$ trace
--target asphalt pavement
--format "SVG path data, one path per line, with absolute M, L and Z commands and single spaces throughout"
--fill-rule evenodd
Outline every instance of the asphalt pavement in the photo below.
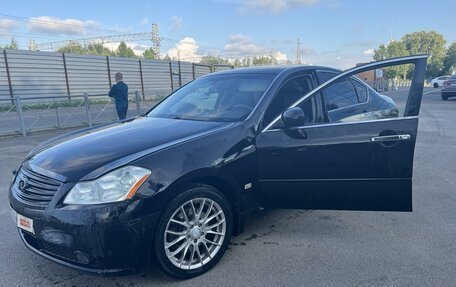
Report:
M 63 131 L 56 131 L 36 134 L 26 137 L 0 138 L 0 286 L 252 286 L 456 286 L 456 99 L 442 102 L 439 90 L 426 88 L 422 103 L 417 144 L 415 152 L 413 203 L 414 212 L 410 213 L 381 212 L 281 210 L 264 210 L 255 215 L 247 224 L 243 234 L 232 239 L 229 249 L 215 268 L 200 277 L 183 281 L 164 276 L 154 265 L 139 274 L 124 276 L 104 277 L 83 273 L 58 265 L 31 252 L 22 244 L 10 215 L 7 194 L 8 185 L 12 177 L 11 170 L 15 169 L 31 148 L 40 142 Z M 399 102 L 406 98 L 402 91 L 388 93 L 390 97 Z

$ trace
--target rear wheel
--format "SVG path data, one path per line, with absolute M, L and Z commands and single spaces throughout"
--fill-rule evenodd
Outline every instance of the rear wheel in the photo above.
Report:
M 224 254 L 231 237 L 233 219 L 229 202 L 218 190 L 208 186 L 198 186 L 189 189 L 171 201 L 161 217 L 155 237 L 154 248 L 158 264 L 165 273 L 178 278 L 189 278 L 201 275 L 213 267 Z
M 438 88 L 438 83 L 434 83 L 433 86 L 434 88 Z
M 441 94 L 442 101 L 443 100 L 445 101 L 448 100 L 448 96 L 443 94 Z

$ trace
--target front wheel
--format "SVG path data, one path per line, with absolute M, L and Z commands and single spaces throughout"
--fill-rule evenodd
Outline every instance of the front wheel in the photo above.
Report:
M 442 100 L 446 101 L 447 99 L 448 101 L 448 96 L 442 94 L 441 96 Z
M 433 86 L 434 88 L 438 88 L 439 84 L 438 86 L 438 83 L 434 83 Z
M 171 201 L 161 216 L 154 242 L 154 248 L 158 265 L 165 273 L 178 278 L 189 278 L 201 275 L 213 267 L 223 255 L 231 238 L 233 218 L 229 202 L 218 190 L 208 186 L 197 186 L 187 190 Z

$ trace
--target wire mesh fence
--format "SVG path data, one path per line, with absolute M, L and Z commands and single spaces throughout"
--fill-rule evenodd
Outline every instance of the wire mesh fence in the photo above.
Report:
M 50 97 L 37 97 L 24 99 L 17 97 L 7 100 L 0 100 L 0 136 L 9 135 L 26 135 L 33 132 L 66 128 L 90 126 L 117 121 L 117 114 L 114 101 L 105 94 L 96 94 L 92 95 L 86 94 L 82 96 L 73 96 L 69 98 L 64 96 Z M 144 95 L 136 91 L 129 95 L 129 104 L 127 117 L 132 117 L 143 114 L 150 109 L 166 95 L 160 92 Z

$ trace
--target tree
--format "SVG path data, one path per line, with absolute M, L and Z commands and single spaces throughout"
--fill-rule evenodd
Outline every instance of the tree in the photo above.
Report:
M 57 51 L 61 53 L 65 53 L 82 54 L 87 54 L 84 48 L 77 42 L 71 42 L 58 49 Z
M 255 57 L 252 59 L 252 63 L 255 67 L 256 66 L 273 65 L 278 64 L 278 63 L 275 57 L 273 56 L 261 56 L 257 57 Z
M 209 65 L 220 64 L 229 64 L 229 61 L 226 59 L 225 58 L 208 55 L 207 56 L 203 56 L 200 61 L 200 63 Z
M 400 57 L 410 55 L 406 47 L 404 42 L 400 41 L 390 41 L 386 46 L 382 44 L 379 48 L 374 50 L 373 59 L 377 61 L 383 60 L 391 58 Z M 401 77 L 405 79 L 410 67 L 407 65 L 399 65 L 386 68 L 386 77 L 391 79 Z
M 120 57 L 126 57 L 133 58 L 137 57 L 134 53 L 132 49 L 126 45 L 126 43 L 122 41 L 119 45 L 116 51 L 116 55 Z
M 10 44 L 4 46 L 3 49 L 10 49 L 17 50 L 18 48 L 18 44 L 14 37 L 14 35 L 11 39 Z
M 380 48 L 375 49 L 373 54 L 373 58 L 375 61 L 379 61 L 387 59 L 387 49 L 385 45 L 383 44 L 382 44 L 378 47 Z
M 157 56 L 154 50 L 152 49 L 154 48 L 150 48 L 146 50 L 143 53 L 143 58 L 146 59 L 156 59 L 156 55 Z
M 115 56 L 115 53 L 109 49 L 103 46 L 103 44 L 99 43 L 95 43 L 97 44 L 89 44 L 85 52 L 86 54 L 104 56 Z
M 449 47 L 447 50 L 446 55 L 444 62 L 444 65 L 443 74 L 449 74 L 456 73 L 456 42 L 453 42 Z
M 416 54 L 427 54 L 429 55 L 426 75 L 429 77 L 434 77 L 439 75 L 444 67 L 443 62 L 445 58 L 445 47 L 446 41 L 443 36 L 435 31 L 418 31 L 420 32 L 415 32 L 404 35 L 400 40 L 405 43 L 406 48 L 411 55 Z

